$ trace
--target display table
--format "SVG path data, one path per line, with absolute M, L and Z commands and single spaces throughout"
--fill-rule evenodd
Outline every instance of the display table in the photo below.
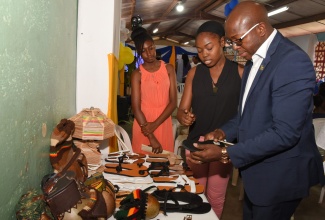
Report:
M 130 192 L 136 189 L 140 189 L 143 190 L 149 187 L 150 186 L 156 185 L 157 186 L 162 185 L 167 186 L 165 185 L 175 186 L 175 184 L 171 183 L 154 183 L 152 179 L 149 175 L 145 177 L 130 177 L 114 174 L 109 174 L 104 172 L 103 174 L 105 178 L 115 185 L 119 186 L 121 191 L 130 191 Z M 153 219 L 157 220 L 166 219 L 184 220 L 187 215 L 191 215 L 193 220 L 195 220 L 200 218 L 206 220 L 218 220 L 218 218 L 212 209 L 208 213 L 204 214 L 200 214 L 180 213 L 168 213 L 167 211 L 167 216 L 165 216 L 162 212 L 158 213 L 160 214 Z M 203 194 L 199 194 L 202 198 L 204 202 L 207 202 L 206 196 Z M 115 219 L 113 216 L 108 219 L 111 220 Z M 145 163 L 144 165 L 148 167 L 149 163 Z M 105 160 L 103 160 L 103 164 L 106 164 Z

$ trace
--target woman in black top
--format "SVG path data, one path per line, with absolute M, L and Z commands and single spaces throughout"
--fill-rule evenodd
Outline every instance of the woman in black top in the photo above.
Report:
M 208 21 L 201 25 L 197 31 L 196 40 L 196 45 L 201 63 L 197 66 L 192 68 L 187 75 L 184 91 L 177 114 L 178 121 L 183 125 L 190 126 L 188 138 L 188 142 L 192 143 L 204 140 L 204 135 L 219 127 L 233 117 L 237 113 L 241 81 L 241 76 L 243 72 L 243 67 L 227 59 L 222 51 L 225 44 L 224 33 L 224 28 L 220 23 L 213 21 Z M 232 169 L 232 165 L 222 163 L 218 161 L 210 163 L 192 166 L 189 164 L 194 173 L 194 175 L 206 188 L 205 194 L 217 216 L 220 218 L 222 213 L 226 190 L 230 174 Z

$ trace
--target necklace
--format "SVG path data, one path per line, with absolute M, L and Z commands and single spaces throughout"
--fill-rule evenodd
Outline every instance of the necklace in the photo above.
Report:
M 218 89 L 217 85 L 216 84 L 218 83 L 214 83 L 213 79 L 212 82 L 213 93 L 217 93 Z

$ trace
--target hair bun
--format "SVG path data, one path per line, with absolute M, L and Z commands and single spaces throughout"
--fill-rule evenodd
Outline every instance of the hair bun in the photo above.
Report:
M 131 35 L 131 39 L 134 41 L 135 38 L 142 37 L 148 35 L 149 35 L 149 34 L 145 28 L 141 27 L 138 27 L 132 31 Z
M 222 37 L 223 35 L 224 37 L 225 33 L 224 28 L 222 24 L 216 21 L 207 21 L 200 26 L 197 31 L 196 36 L 201 33 L 203 32 L 207 32 L 214 33 Z

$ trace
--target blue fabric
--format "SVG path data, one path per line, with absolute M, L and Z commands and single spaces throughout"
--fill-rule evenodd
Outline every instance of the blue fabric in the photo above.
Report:
M 175 46 L 175 50 L 176 54 L 185 54 L 193 56 L 198 54 L 196 53 L 195 53 L 187 51 L 181 47 L 177 46 Z
M 155 50 L 158 51 L 161 53 L 162 60 L 166 63 L 170 63 L 169 62 L 172 52 L 172 46 L 168 46 L 161 48 Z

